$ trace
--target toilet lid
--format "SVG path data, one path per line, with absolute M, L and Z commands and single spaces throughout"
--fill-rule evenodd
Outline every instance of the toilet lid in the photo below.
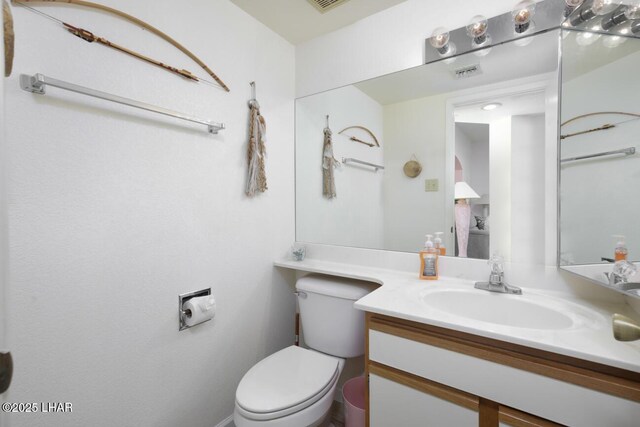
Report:
M 314 403 L 322 397 L 337 379 L 339 372 L 339 366 L 338 359 L 324 354 L 294 346 L 290 346 L 264 359 L 251 368 L 245 375 L 238 386 L 236 394 L 236 402 L 244 411 L 254 414 L 260 418 L 260 414 L 266 415 L 278 412 L 278 416 L 284 416 L 280 412 L 294 407 L 298 411 Z

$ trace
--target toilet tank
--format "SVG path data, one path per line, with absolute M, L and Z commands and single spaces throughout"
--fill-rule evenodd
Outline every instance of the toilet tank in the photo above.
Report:
M 311 348 L 323 353 L 343 358 L 357 357 L 364 354 L 364 336 L 365 332 L 364 317 L 364 312 L 354 308 L 354 302 L 375 289 L 379 285 L 367 282 L 337 277 L 312 274 L 299 279 L 296 284 L 302 330 L 305 344 Z

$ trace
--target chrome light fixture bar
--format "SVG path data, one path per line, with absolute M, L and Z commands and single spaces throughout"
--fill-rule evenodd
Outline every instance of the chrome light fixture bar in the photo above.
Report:
M 591 20 L 597 16 L 603 16 L 612 12 L 620 6 L 621 2 L 620 0 L 590 0 L 585 2 L 570 15 L 569 21 L 572 26 L 577 26 Z
M 518 18 L 520 23 L 515 19 L 513 11 L 487 19 L 483 17 L 475 17 L 468 26 L 449 31 L 446 43 L 442 43 L 442 37 L 439 42 L 434 45 L 432 41 L 434 37 L 444 33 L 439 33 L 435 30 L 433 35 L 425 40 L 425 55 L 424 62 L 428 63 L 465 54 L 470 52 L 477 51 L 520 38 L 526 37 L 560 27 L 565 18 L 566 2 L 555 0 L 545 0 L 535 3 L 535 27 L 532 22 L 533 14 L 524 2 L 515 7 L 519 13 L 523 8 L 528 10 Z M 453 51 L 446 50 L 447 44 L 449 48 L 456 47 Z M 529 23 L 523 22 L 529 19 Z M 523 25 L 518 29 L 517 25 Z M 523 31 L 518 33 L 519 29 Z

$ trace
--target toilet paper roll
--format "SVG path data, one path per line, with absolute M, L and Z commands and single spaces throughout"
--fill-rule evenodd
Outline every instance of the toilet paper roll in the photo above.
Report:
M 191 310 L 191 316 L 184 315 L 184 323 L 188 326 L 193 326 L 211 319 L 215 316 L 216 305 L 214 297 L 210 295 L 192 298 L 183 303 L 183 311 Z

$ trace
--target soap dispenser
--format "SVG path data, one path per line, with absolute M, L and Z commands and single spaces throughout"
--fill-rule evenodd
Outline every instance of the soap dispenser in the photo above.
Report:
M 446 248 L 443 243 L 442 238 L 443 232 L 435 232 L 434 246 L 439 256 L 445 256 L 446 254 Z
M 623 261 L 627 260 L 628 250 L 626 245 L 625 236 L 621 235 L 614 235 L 613 237 L 617 239 L 617 241 L 614 253 L 614 257 L 615 261 Z
M 433 235 L 426 235 L 427 240 L 426 241 L 423 249 L 420 253 L 420 258 L 421 262 L 420 267 L 420 274 L 419 276 L 421 280 L 438 280 L 438 253 L 435 248 L 432 239 Z

